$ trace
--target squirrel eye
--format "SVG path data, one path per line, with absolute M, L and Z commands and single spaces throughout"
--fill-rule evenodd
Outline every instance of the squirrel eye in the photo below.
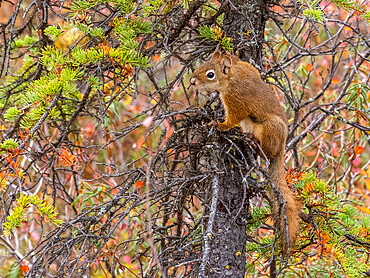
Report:
M 215 74 L 214 70 L 210 70 L 206 72 L 206 75 L 209 80 L 213 80 L 215 78 Z

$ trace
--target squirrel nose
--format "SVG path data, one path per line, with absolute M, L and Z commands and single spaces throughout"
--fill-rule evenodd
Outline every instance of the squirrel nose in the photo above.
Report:
M 190 81 L 191 85 L 196 85 L 196 79 L 197 78 L 193 77 L 189 79 L 191 80 Z

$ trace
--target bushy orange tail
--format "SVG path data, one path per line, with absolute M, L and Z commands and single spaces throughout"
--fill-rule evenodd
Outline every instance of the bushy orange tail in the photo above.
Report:
M 296 238 L 299 231 L 299 214 L 301 210 L 301 206 L 295 195 L 288 186 L 285 179 L 283 155 L 271 160 L 268 170 L 270 177 L 276 188 L 271 188 L 269 195 L 272 203 L 272 217 L 276 231 L 280 234 L 282 248 L 284 255 L 288 255 L 288 246 L 290 252 L 293 250 Z

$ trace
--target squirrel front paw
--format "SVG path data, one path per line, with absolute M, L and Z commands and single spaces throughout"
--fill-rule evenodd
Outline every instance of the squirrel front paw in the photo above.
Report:
M 222 122 L 217 122 L 216 126 L 218 130 L 223 131 L 227 131 L 231 129 L 225 122 L 221 123 Z
M 205 125 L 211 128 L 213 128 L 217 126 L 217 122 L 213 121 L 210 122 Z

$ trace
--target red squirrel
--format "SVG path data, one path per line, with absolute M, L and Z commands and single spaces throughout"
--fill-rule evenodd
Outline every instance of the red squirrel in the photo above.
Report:
M 293 249 L 299 228 L 299 215 L 301 208 L 295 194 L 290 190 L 285 179 L 284 160 L 285 147 L 288 131 L 288 127 L 286 115 L 278 99 L 270 87 L 261 78 L 257 69 L 250 64 L 240 60 L 237 56 L 229 54 L 223 54 L 218 49 L 210 60 L 197 68 L 190 79 L 191 86 L 197 90 L 211 92 L 218 91 L 225 109 L 225 122 L 217 122 L 217 128 L 222 131 L 227 131 L 240 123 L 242 130 L 246 133 L 250 133 L 258 141 L 265 156 L 261 155 L 269 160 L 268 173 L 276 189 L 270 189 L 269 196 L 272 204 L 272 216 L 275 229 L 281 236 L 282 249 L 284 254 Z

